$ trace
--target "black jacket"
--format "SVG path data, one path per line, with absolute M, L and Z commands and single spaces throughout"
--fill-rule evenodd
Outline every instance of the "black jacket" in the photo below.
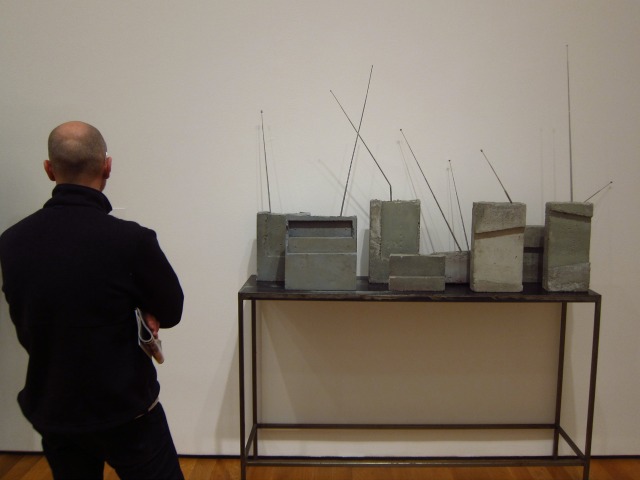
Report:
M 4 232 L 0 238 L 0 260 L 3 278 L 3 288 L 19 341 L 29 354 L 26 384 L 17 397 L 23 413 L 39 431 L 56 432 L 95 431 L 127 422 L 145 411 L 158 396 L 160 388 L 152 361 L 138 346 L 134 308 L 138 307 L 155 315 L 163 328 L 173 327 L 181 320 L 183 293 L 176 275 L 159 246 L 155 232 L 137 224 L 110 216 L 111 204 L 101 192 L 87 187 L 66 184 L 55 186 L 51 199 L 41 209 Z

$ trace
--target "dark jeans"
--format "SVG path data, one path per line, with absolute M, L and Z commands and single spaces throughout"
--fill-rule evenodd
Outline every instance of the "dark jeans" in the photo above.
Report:
M 122 480 L 183 480 L 175 447 L 169 429 L 165 414 L 161 404 L 157 404 L 150 412 L 126 424 L 107 431 L 77 434 L 55 434 L 41 433 L 44 452 L 52 471 L 55 480 L 103 480 L 104 461 L 112 466 Z

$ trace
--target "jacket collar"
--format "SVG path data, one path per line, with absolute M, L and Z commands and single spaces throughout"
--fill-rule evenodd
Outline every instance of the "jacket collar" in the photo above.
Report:
M 52 190 L 52 198 L 45 203 L 44 208 L 60 206 L 81 206 L 98 208 L 108 214 L 112 210 L 112 206 L 106 196 L 98 190 L 80 185 L 72 184 L 59 184 Z

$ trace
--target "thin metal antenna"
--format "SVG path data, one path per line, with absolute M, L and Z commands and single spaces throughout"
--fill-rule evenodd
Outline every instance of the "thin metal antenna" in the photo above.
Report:
M 331 93 L 345 115 L 352 127 L 357 133 L 358 138 L 360 139 L 370 155 L 383 176 L 385 180 L 389 186 L 390 194 L 390 200 L 392 200 L 392 186 L 384 172 L 377 161 L 369 148 L 348 115 L 342 106 L 334 93 L 330 89 L 330 93 Z
M 340 213 L 340 216 L 342 216 L 345 202 L 348 185 L 349 180 L 354 158 L 359 137 L 359 134 L 361 127 L 366 106 L 372 74 L 373 68 L 372 64 L 371 68 L 369 80 L 366 93 L 363 107 L 360 120 L 358 127 L 355 141 L 351 158 L 348 173 L 347 179 L 345 185 Z
M 570 85 L 570 79 L 569 56 L 569 47 L 570 46 L 566 45 L 566 53 L 567 75 L 567 88 L 568 110 L 568 118 L 569 140 L 569 158 L 570 180 L 570 201 L 574 201 L 573 190 L 573 173 L 572 150 L 572 139 L 571 116 L 571 108 Z
M 495 170 L 491 164 L 489 160 L 483 150 L 482 149 L 480 150 L 487 162 L 491 168 L 494 174 L 498 180 L 502 188 L 510 203 L 513 203 L 511 198 L 508 193 L 501 181 Z
M 462 250 L 449 223 L 446 218 L 446 216 L 443 211 L 424 173 L 418 161 L 416 156 L 411 147 L 402 129 L 399 129 L 406 142 L 408 147 L 411 152 L 414 159 L 428 187 L 435 201 L 446 224 L 459 251 L 463 251 Z
M 597 191 L 592 195 L 585 200 L 584 201 L 583 203 L 585 203 L 589 201 L 592 198 L 609 186 L 613 184 L 613 181 L 611 181 Z
M 270 188 L 268 171 L 267 160 L 266 146 L 264 130 L 263 112 L 261 109 L 261 116 L 262 132 L 263 146 L 264 154 L 265 168 L 267 185 L 268 195 L 268 199 L 269 211 L 271 214 L 271 205 Z
M 454 191 L 455 193 L 462 224 L 465 239 L 467 247 L 470 251 L 469 241 L 468 243 L 467 233 L 466 230 L 460 202 L 454 175 L 452 167 L 451 160 L 449 160 L 449 164 L 454 187 Z

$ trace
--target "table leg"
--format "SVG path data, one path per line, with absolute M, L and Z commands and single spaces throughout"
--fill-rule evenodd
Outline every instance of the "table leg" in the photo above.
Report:
M 594 304 L 594 321 L 592 347 L 589 394 L 588 413 L 585 446 L 585 464 L 583 472 L 583 480 L 589 480 L 591 453 L 593 430 L 593 425 L 595 401 L 597 365 L 598 364 L 599 342 L 600 323 L 601 309 L 601 298 Z
M 558 369 L 557 378 L 556 401 L 554 438 L 553 441 L 553 457 L 558 458 L 561 415 L 562 399 L 563 386 L 564 368 L 565 344 L 566 338 L 566 326 L 567 306 L 567 302 L 562 302 L 561 319 L 559 345 Z
M 252 422 L 255 427 L 258 423 L 257 390 L 257 353 L 256 310 L 256 300 L 251 300 L 251 325 L 252 347 Z M 258 431 L 256 430 L 253 441 L 253 454 L 254 458 L 258 456 Z
M 245 441 L 245 386 L 244 363 L 244 301 L 240 299 L 238 301 L 238 341 L 239 363 L 239 405 L 240 427 L 240 452 L 241 480 L 246 480 L 247 456 Z

